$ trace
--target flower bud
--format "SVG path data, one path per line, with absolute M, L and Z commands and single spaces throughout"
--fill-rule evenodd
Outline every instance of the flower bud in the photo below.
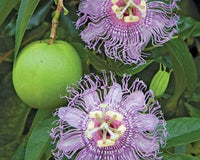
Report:
M 160 65 L 160 68 L 158 72 L 156 73 L 151 81 L 150 85 L 150 89 L 154 92 L 155 97 L 157 97 L 157 98 L 162 96 L 164 92 L 165 92 L 169 82 L 171 72 L 173 71 L 171 69 L 170 72 L 167 72 L 166 69 L 166 65 L 165 67 L 164 65 L 162 70 L 162 65 Z

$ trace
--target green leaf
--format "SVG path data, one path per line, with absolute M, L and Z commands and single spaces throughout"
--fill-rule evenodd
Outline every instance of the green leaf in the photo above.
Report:
M 193 106 L 188 103 L 185 102 L 184 104 L 188 110 L 191 116 L 194 117 L 200 117 L 200 110 Z
M 166 126 L 168 133 L 167 144 L 167 148 L 169 148 L 173 146 L 176 146 L 186 144 L 200 140 L 200 118 L 194 118 L 185 117 L 181 118 L 174 119 L 167 121 L 167 126 Z
M 18 97 L 15 93 L 12 83 L 12 77 L 10 72 L 4 79 L 1 84 L 0 87 L 0 108 L 1 112 L 0 121 L 0 136 L 1 142 L 0 140 L 0 145 L 3 149 L 5 147 L 10 152 L 0 152 L 1 154 L 0 155 L 1 159 L 10 159 L 10 158 L 20 143 L 21 142 L 16 140 L 18 139 L 20 140 L 24 129 L 26 120 L 30 110 L 30 108 L 25 105 Z
M 163 156 L 163 160 L 200 160 L 197 158 L 189 155 L 183 154 L 168 154 L 164 153 Z
M 184 41 L 180 38 L 176 38 L 166 43 L 166 45 L 168 48 L 172 59 L 176 83 L 174 96 L 169 100 L 167 105 L 166 108 L 170 110 L 174 110 L 177 104 L 179 98 L 187 87 L 190 93 L 193 93 L 197 82 L 197 70 L 192 56 L 187 46 Z
M 0 14 L 1 12 L 0 21 L 0 27 L 8 15 L 12 10 L 20 1 L 21 0 L 1 0 L 0 5 Z
M 186 16 L 196 18 L 194 19 L 200 20 L 200 13 L 198 9 L 199 7 L 195 1 L 196 0 L 184 0 L 179 3 L 178 4 L 178 5 L 180 9 L 179 11 L 178 9 L 178 14 L 182 16 Z
M 20 46 L 22 40 L 26 29 L 30 19 L 40 0 L 22 0 L 20 6 L 20 8 L 18 14 L 16 26 L 16 32 L 15 41 L 15 45 L 14 62 L 15 62 L 17 54 L 19 50 Z
M 18 138 L 15 140 L 14 140 L 11 142 L 7 144 L 2 147 L 0 147 L 0 154 L 1 160 L 10 160 L 11 157 L 13 153 L 16 149 L 20 143 L 22 139 L 20 136 L 19 138 Z
M 12 157 L 11 160 L 20 160 L 24 159 L 25 154 L 25 150 L 27 142 L 27 138 L 25 136 L 23 140 L 21 143 Z
M 49 133 L 52 127 L 53 127 L 52 124 L 55 120 L 55 117 L 50 116 L 52 117 L 47 116 L 47 117 L 39 121 L 39 123 L 34 127 L 30 136 L 28 140 L 28 141 L 25 153 L 25 160 L 29 160 L 32 159 L 36 160 L 40 160 L 40 159 L 46 150 L 49 144 L 50 144 L 50 138 Z
M 127 65 L 120 68 L 121 69 L 117 71 L 117 75 L 122 76 L 123 76 L 124 72 L 125 73 L 129 75 L 134 75 L 142 71 L 143 70 L 152 63 L 153 63 L 154 60 L 148 60 L 145 64 L 140 66 L 136 68 L 131 66 L 128 66 L 128 69 L 127 66 Z
M 51 8 L 51 6 L 53 2 L 54 1 L 41 1 L 38 6 L 34 12 L 34 13 L 31 18 L 28 24 L 27 29 L 31 29 L 39 25 L 43 22 L 44 22 L 45 17 L 46 17 L 49 12 Z
M 198 74 L 198 80 L 200 83 L 200 56 L 199 56 L 195 58 L 195 62 Z
M 31 128 L 29 132 L 26 136 L 21 143 L 12 157 L 12 159 L 10 160 L 19 160 L 24 159 L 25 155 L 26 147 L 28 140 L 28 138 L 32 132 L 38 124 L 39 123 L 49 115 L 49 118 L 52 114 L 52 111 L 40 109 L 38 110 L 37 111 L 37 112 L 32 123 Z M 45 150 L 46 154 L 50 154 L 50 150 L 46 150 L 46 152 Z M 50 147 L 52 146 L 51 144 Z
M 190 17 L 182 17 L 181 20 L 182 23 L 179 26 L 179 34 L 184 40 L 189 37 L 196 37 L 200 36 L 200 22 L 196 21 Z
M 90 62 L 95 69 L 100 72 L 103 70 L 110 71 L 111 71 L 110 67 L 107 62 L 103 59 L 96 55 L 94 54 L 96 53 L 90 52 L 88 53 L 89 55 Z
M 191 155 L 194 155 L 200 159 L 200 141 L 196 141 L 198 142 L 194 142 L 192 143 L 187 145 L 187 153 Z

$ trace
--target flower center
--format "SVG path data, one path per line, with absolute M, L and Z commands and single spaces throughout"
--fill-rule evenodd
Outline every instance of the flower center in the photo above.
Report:
M 87 129 L 85 132 L 86 137 L 90 139 L 94 137 L 97 141 L 97 146 L 100 147 L 105 147 L 114 145 L 116 140 L 120 138 L 126 130 L 126 128 L 123 124 L 122 126 L 123 115 L 117 112 L 108 110 L 108 105 L 104 104 L 102 104 L 99 106 L 103 109 L 101 111 L 97 110 L 98 111 L 93 111 L 89 112 L 89 116 L 91 119 L 91 120 L 88 124 Z
M 138 0 L 141 2 L 137 3 L 133 1 L 135 0 L 111 0 L 113 5 L 112 6 L 111 8 L 116 15 L 116 17 L 120 20 L 122 20 L 127 23 L 132 22 L 137 22 L 141 19 L 144 19 L 146 15 L 146 4 L 145 0 Z

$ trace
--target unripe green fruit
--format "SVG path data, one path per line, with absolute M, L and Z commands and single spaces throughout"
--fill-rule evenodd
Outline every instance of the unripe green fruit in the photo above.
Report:
M 163 68 L 165 69 L 162 69 L 162 65 L 160 65 L 160 68 L 158 72 L 156 73 L 151 81 L 150 85 L 150 89 L 154 92 L 155 97 L 159 98 L 160 97 L 163 95 L 167 88 L 172 70 L 169 72 L 166 71 L 166 67 L 164 65 Z
M 66 87 L 69 86 L 76 81 L 79 80 L 82 74 L 82 68 L 80 59 L 75 49 L 69 44 L 63 41 L 56 41 L 52 44 L 48 44 L 48 40 L 44 40 L 42 41 L 36 41 L 26 46 L 21 52 L 13 68 L 13 81 L 14 87 L 18 95 L 25 103 L 34 108 L 44 108 L 42 109 L 51 108 L 55 108 L 63 105 L 66 100 L 60 98 L 66 94 Z

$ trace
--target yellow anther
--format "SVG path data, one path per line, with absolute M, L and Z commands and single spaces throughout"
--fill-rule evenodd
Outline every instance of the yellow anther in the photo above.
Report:
M 99 105 L 99 107 L 104 108 L 108 108 L 109 106 L 107 104 L 103 103 Z
M 138 22 L 139 21 L 139 17 L 137 16 L 125 16 L 124 18 L 124 22 Z
M 103 117 L 102 112 L 103 111 L 93 111 L 89 112 L 89 117 L 92 118 L 96 118 L 96 115 L 98 115 L 98 117 L 102 118 Z
M 146 2 L 143 0 L 142 0 L 140 4 L 140 7 L 142 11 L 143 12 L 142 17 L 144 20 L 146 13 Z
M 115 14 L 117 14 L 121 12 L 120 8 L 116 5 L 113 5 L 111 8 Z
M 87 129 L 85 132 L 85 136 L 89 139 L 90 139 L 94 136 L 91 134 L 90 133 Z
M 115 145 L 115 141 L 109 140 L 111 139 L 106 139 L 103 143 L 103 140 L 98 140 L 97 142 L 97 146 L 100 147 L 106 147 L 110 146 Z
M 88 123 L 87 130 L 95 129 L 94 128 L 94 123 L 95 122 L 91 121 Z
M 114 4 L 118 2 L 120 0 L 112 0 L 112 4 Z
M 145 9 L 146 11 L 146 2 L 143 0 L 142 0 L 140 4 L 140 7 L 143 11 Z
M 126 127 L 123 125 L 120 126 L 120 128 L 119 126 L 117 130 L 120 131 L 120 135 L 118 136 L 120 136 L 126 131 Z
M 115 141 L 121 136 L 118 134 L 113 134 L 110 138 L 110 140 Z
M 116 116 L 116 120 L 121 121 L 123 120 L 123 115 L 117 112 L 111 111 L 107 111 L 106 113 L 106 117 L 107 116 L 111 117 Z

